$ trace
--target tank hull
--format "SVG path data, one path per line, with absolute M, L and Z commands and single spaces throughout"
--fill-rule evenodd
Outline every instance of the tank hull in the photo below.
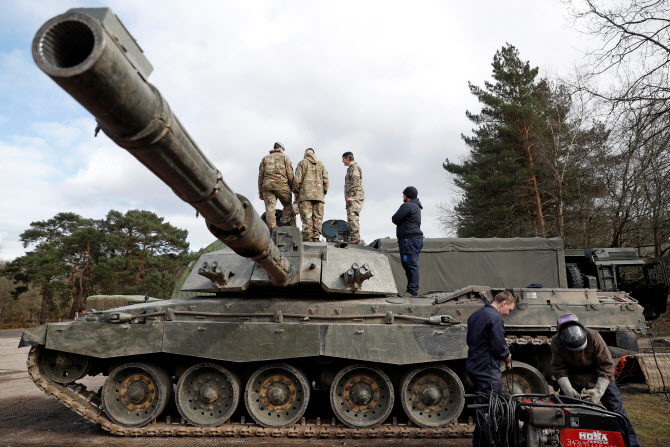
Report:
M 403 414 L 399 402 L 391 406 L 395 418 L 371 427 L 351 427 L 339 422 L 324 405 L 328 398 L 321 393 L 332 388 L 334 377 L 343 369 L 360 366 L 378 369 L 388 376 L 398 401 L 405 378 L 413 372 L 435 366 L 444 367 L 455 374 L 459 385 L 468 391 L 469 381 L 465 372 L 467 320 L 494 293 L 487 287 L 472 287 L 453 293 L 436 293 L 409 299 L 393 296 L 332 300 L 324 300 L 324 291 L 314 286 L 312 299 L 309 290 L 300 290 L 302 298 L 288 298 L 284 295 L 247 299 L 241 296 L 183 298 L 135 305 L 97 312 L 88 312 L 77 321 L 43 325 L 25 332 L 20 344 L 34 346 L 33 381 L 62 401 L 72 399 L 72 385 L 54 383 L 39 352 L 64 353 L 87 359 L 87 373 L 109 375 L 124 365 L 144 362 L 161 367 L 176 384 L 187 369 L 203 363 L 220 365 L 237 377 L 241 386 L 250 383 L 254 372 L 270 365 L 287 365 L 305 372 L 306 382 L 311 384 L 313 402 L 303 416 L 306 422 L 298 432 L 300 436 L 324 429 L 328 437 L 339 431 L 341 437 L 374 436 L 382 429 L 400 436 L 401 426 L 412 413 Z M 521 362 L 515 379 L 522 391 L 546 392 L 551 381 L 549 345 L 557 315 L 573 311 L 588 325 L 597 329 L 611 345 L 636 350 L 635 334 L 645 331 L 642 308 L 633 301 L 616 294 L 574 289 L 514 289 L 519 309 L 505 318 L 508 341 L 513 347 L 514 359 Z M 444 426 L 415 428 L 410 436 L 426 436 L 426 430 L 438 437 L 467 435 L 473 428 L 467 424 L 468 413 L 461 414 L 463 397 L 456 405 L 458 413 Z M 103 410 L 94 420 L 114 434 L 152 435 L 170 429 L 170 423 L 157 432 L 150 425 L 132 428 L 108 420 Z M 240 435 L 242 429 L 227 421 L 211 429 L 182 421 L 184 433 L 196 430 L 201 434 L 230 431 Z M 268 430 L 279 430 L 283 436 L 290 436 L 287 427 L 266 426 L 262 423 L 241 425 L 261 436 Z M 240 403 L 236 414 L 241 421 L 255 419 Z M 82 405 L 96 401 L 101 397 L 84 393 Z M 335 421 L 329 429 L 315 423 L 318 419 Z M 167 423 L 164 415 L 157 423 Z
M 463 359 L 468 355 L 465 340 L 467 318 L 484 304 L 483 298 L 465 295 L 436 305 L 435 301 L 449 294 L 436 293 L 422 298 L 375 297 L 352 300 L 297 299 L 289 300 L 284 297 L 246 299 L 242 297 L 191 297 L 130 306 L 101 312 L 89 312 L 76 322 L 48 324 L 31 330 L 40 334 L 36 338 L 47 348 L 98 358 L 159 353 L 200 357 L 208 359 L 233 362 L 267 361 L 319 356 L 400 365 Z M 519 289 L 516 293 L 520 296 L 533 294 L 537 298 L 520 298 L 517 310 L 505 318 L 507 335 L 521 337 L 528 335 L 549 337 L 554 334 L 556 317 L 565 313 L 575 313 L 591 327 L 619 338 L 624 334 L 644 331 L 644 326 L 639 305 L 629 300 L 616 301 L 617 294 L 600 293 L 593 290 L 557 289 Z M 110 316 L 120 313 L 137 317 L 125 323 L 110 323 Z M 434 316 L 449 316 L 448 322 L 430 321 Z M 547 297 L 560 297 L 560 302 L 547 304 Z

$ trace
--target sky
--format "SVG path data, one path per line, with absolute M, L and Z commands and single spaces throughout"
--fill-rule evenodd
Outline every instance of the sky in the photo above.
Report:
M 0 261 L 10 260 L 25 253 L 18 236 L 34 221 L 48 220 L 59 212 L 72 211 L 89 218 L 103 218 L 109 210 L 151 210 L 175 226 L 187 229 L 192 250 L 200 249 L 214 240 L 201 217 L 129 154 L 113 144 L 102 132 L 94 138 L 95 119 L 35 66 L 30 50 L 34 34 L 45 21 L 73 7 L 110 7 L 136 39 L 155 69 L 148 80 L 158 87 L 185 128 L 235 191 L 250 198 L 260 214 L 265 210 L 257 192 L 258 165 L 276 141 L 282 142 L 295 167 L 310 146 L 328 170 L 331 185 L 325 203 L 325 219 L 346 219 L 343 191 L 345 171 L 340 158 L 343 152 L 352 150 L 363 172 L 366 199 L 359 219 L 364 242 L 396 234 L 390 218 L 402 202 L 402 190 L 409 185 L 417 187 L 423 207 L 422 228 L 426 237 L 445 237 L 438 220 L 440 203 L 453 204 L 459 194 L 442 165 L 445 159 L 460 161 L 468 154 L 460 134 L 469 134 L 473 126 L 465 117 L 466 109 L 476 113 L 481 108 L 468 88 L 468 81 L 481 86 L 490 78 L 494 53 L 508 42 L 519 49 L 521 58 L 540 68 L 540 76 L 568 76 L 582 57 L 586 39 L 568 27 L 565 8 L 560 2 L 531 0 L 450 2 L 440 1 L 183 1 L 161 0 L 89 2 L 63 0 L 35 2 L 0 0 Z

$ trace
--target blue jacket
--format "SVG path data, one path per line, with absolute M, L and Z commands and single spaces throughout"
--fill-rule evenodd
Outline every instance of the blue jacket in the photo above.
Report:
M 466 364 L 466 371 L 476 386 L 483 383 L 498 382 L 502 384 L 502 376 L 500 368 L 500 361 L 506 358 L 509 354 L 509 349 L 505 339 L 505 332 L 503 319 L 499 312 L 490 304 L 486 305 L 472 314 L 468 320 L 467 344 L 469 348 Z
M 399 239 L 407 239 L 423 237 L 423 233 L 420 228 L 421 222 L 421 212 L 422 206 L 418 198 L 416 198 L 408 202 L 404 202 L 392 217 L 392 222 L 397 225 L 396 232 L 396 237 Z

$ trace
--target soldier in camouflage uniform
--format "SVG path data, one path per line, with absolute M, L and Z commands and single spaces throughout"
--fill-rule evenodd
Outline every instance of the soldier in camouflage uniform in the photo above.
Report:
M 276 200 L 279 199 L 283 206 L 281 222 L 282 226 L 296 226 L 292 205 L 292 195 L 291 191 L 294 175 L 292 165 L 288 156 L 284 154 L 284 146 L 277 141 L 268 155 L 264 157 L 259 167 L 258 184 L 259 198 L 265 202 L 267 226 L 271 229 L 277 226 L 275 214 Z
M 324 203 L 329 184 L 328 175 L 324 165 L 316 158 L 312 147 L 305 150 L 304 159 L 299 162 L 296 169 L 293 185 L 293 191 L 295 194 L 295 200 L 298 202 L 303 229 L 302 228 L 303 241 L 319 241 L 324 212 Z
M 362 174 L 360 167 L 355 163 L 353 153 L 351 152 L 345 152 L 342 157 L 343 164 L 348 167 L 345 179 L 344 193 L 346 202 L 347 218 L 350 232 L 349 239 L 350 243 L 357 244 L 360 242 L 360 237 L 359 216 L 363 205 L 364 197 Z

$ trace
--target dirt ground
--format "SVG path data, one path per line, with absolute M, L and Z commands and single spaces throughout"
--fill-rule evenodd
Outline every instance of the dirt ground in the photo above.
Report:
M 338 439 L 328 440 L 243 438 L 121 438 L 109 434 L 69 410 L 64 406 L 38 389 L 29 378 L 26 367 L 28 348 L 17 348 L 22 330 L 0 330 L 0 446 L 79 446 L 142 447 L 209 446 L 216 445 L 255 446 L 306 446 L 315 447 L 356 446 L 385 447 L 434 446 L 463 447 L 471 445 L 471 439 L 441 439 L 421 440 L 386 439 L 346 440 Z M 101 379 L 96 377 L 83 380 L 89 389 L 96 389 L 103 384 Z
M 655 336 L 670 336 L 670 312 L 665 312 L 658 320 L 650 330 Z M 670 294 L 668 300 L 668 309 L 670 309 Z
M 386 439 L 346 440 L 337 439 L 327 440 L 247 438 L 121 438 L 108 434 L 69 410 L 52 398 L 44 394 L 29 379 L 26 368 L 27 348 L 17 348 L 22 330 L 0 330 L 0 446 L 79 446 L 102 445 L 116 447 L 140 446 L 145 447 L 203 446 L 218 445 L 267 446 L 308 446 L 321 447 L 350 446 L 390 447 L 429 446 L 463 447 L 471 445 L 471 439 L 439 439 L 421 440 Z M 622 387 L 624 403 L 637 430 L 642 446 L 653 447 L 670 446 L 670 424 L 667 416 L 670 412 L 670 404 L 663 397 L 646 394 L 638 387 Z M 98 389 L 104 379 L 96 377 L 83 380 L 89 389 Z

